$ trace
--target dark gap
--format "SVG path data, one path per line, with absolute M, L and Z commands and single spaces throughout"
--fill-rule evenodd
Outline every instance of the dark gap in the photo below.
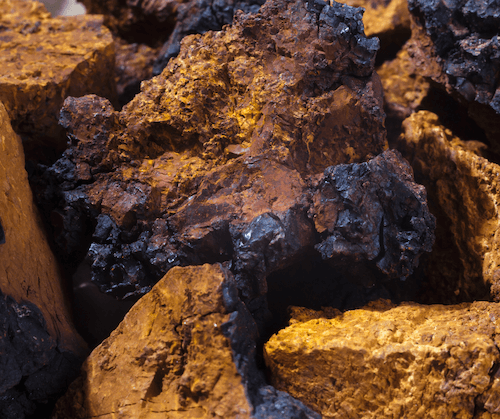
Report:
M 373 276 L 370 268 L 365 266 L 353 266 L 352 272 L 348 269 L 340 269 L 323 260 L 317 252 L 312 252 L 285 269 L 273 273 L 267 277 L 268 286 L 267 301 L 272 318 L 267 324 L 266 335 L 264 341 L 268 340 L 270 336 L 288 325 L 289 318 L 288 311 L 289 306 L 303 307 L 315 310 L 320 310 L 324 307 L 334 308 L 344 311 L 364 307 L 367 303 L 380 299 L 390 299 L 394 302 L 401 301 L 404 294 L 399 290 L 397 282 L 389 281 L 383 282 L 366 280 L 366 274 Z
M 386 61 L 394 60 L 404 44 L 410 39 L 411 35 L 411 30 L 408 28 L 402 28 L 402 29 L 378 35 L 380 42 L 380 48 L 377 54 L 375 62 L 375 66 L 376 68 Z
M 490 147 L 490 142 L 487 138 L 484 132 L 469 115 L 467 107 L 462 105 L 454 99 L 442 89 L 432 82 L 428 93 L 417 110 L 427 110 L 432 112 L 439 116 L 440 123 L 451 131 L 463 141 L 468 141 L 472 140 L 479 141 Z
M 86 262 L 82 262 L 72 276 L 72 305 L 75 327 L 80 334 L 86 341 L 91 349 L 95 348 L 98 345 L 114 330 L 123 319 L 125 315 L 139 298 L 123 300 L 118 300 L 111 296 L 101 292 L 98 286 L 91 281 L 91 268 Z

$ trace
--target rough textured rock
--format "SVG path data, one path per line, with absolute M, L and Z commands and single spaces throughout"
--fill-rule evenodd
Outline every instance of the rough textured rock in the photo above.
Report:
M 406 48 L 402 48 L 398 53 L 396 59 L 383 63 L 377 70 L 377 74 L 380 76 L 384 91 L 384 108 L 388 117 L 401 120 L 405 119 L 418 109 L 429 90 L 429 82 L 422 76 L 418 74 L 418 70 L 410 57 Z
M 319 418 L 319 416 L 291 397 L 266 385 L 255 364 L 255 342 L 257 331 L 255 324 L 244 304 L 239 300 L 236 283 L 231 273 L 219 264 L 173 269 L 145 296 L 134 306 L 117 329 L 91 354 L 82 367 L 82 375 L 71 386 L 67 394 L 58 403 L 52 418 L 124 417 L 213 418 Z
M 115 66 L 116 72 L 116 80 L 118 100 L 121 107 L 130 101 L 140 90 L 140 85 L 143 80 L 150 79 L 153 75 L 153 66 L 158 54 L 158 49 L 150 47 L 144 44 L 134 43 L 130 44 L 115 36 L 116 62 Z
M 86 243 L 94 279 L 103 289 L 120 297 L 144 293 L 173 266 L 235 259 L 235 273 L 244 271 L 260 277 L 258 281 L 238 277 L 241 290 L 252 296 L 265 294 L 264 273 L 280 267 L 314 245 L 313 228 L 306 214 L 309 205 L 307 192 L 311 175 L 321 177 L 324 169 L 331 165 L 367 160 L 386 149 L 379 79 L 373 73 L 373 62 L 379 41 L 366 39 L 362 33 L 361 10 L 337 4 L 271 1 L 256 15 L 237 14 L 234 24 L 221 31 L 188 37 L 179 56 L 171 62 L 161 75 L 143 83 L 142 92 L 120 112 L 115 112 L 107 101 L 98 97 L 68 98 L 61 113 L 61 123 L 67 128 L 72 144 L 63 157 L 46 172 L 61 192 L 48 189 L 40 196 L 55 227 L 56 240 L 63 254 L 73 258 Z M 258 258 L 265 251 L 267 259 L 264 266 Z
M 363 16 L 363 20 L 365 28 L 365 33 L 367 37 L 377 36 L 380 39 L 381 47 L 377 57 L 379 61 L 385 59 L 398 50 L 411 35 L 410 22 L 410 16 L 406 0 L 344 0 L 341 2 L 354 7 L 363 7 L 365 11 Z
M 62 150 L 65 143 L 64 135 L 57 123 L 59 111 L 66 96 L 80 96 L 91 93 L 99 94 L 114 101 L 115 97 L 114 70 L 114 48 L 111 33 L 102 24 L 102 18 L 94 16 L 79 16 L 52 18 L 41 3 L 25 0 L 3 0 L 0 4 L 0 99 L 6 107 L 16 132 L 30 134 L 31 140 L 39 144 L 45 141 L 50 141 Z M 41 152 L 34 149 L 33 154 Z
M 256 13 L 265 0 L 190 0 L 186 1 L 166 0 L 151 1 L 137 0 L 81 0 L 87 9 L 88 13 L 102 14 L 105 18 L 105 23 L 115 34 L 131 43 L 139 42 L 157 47 L 162 46 L 155 64 L 155 73 L 159 74 L 167 64 L 169 60 L 179 54 L 181 41 L 185 36 L 193 34 L 201 34 L 212 30 L 217 31 L 221 30 L 223 26 L 232 22 L 234 13 L 239 10 L 252 13 Z
M 38 307 L 46 321 L 49 334 L 64 349 L 80 353 L 82 348 L 82 343 L 71 323 L 62 288 L 62 280 L 56 260 L 49 246 L 33 199 L 24 165 L 24 156 L 20 138 L 13 132 L 4 106 L 0 102 L 0 201 L 3 244 L 0 245 L 0 290 L 18 301 L 29 301 Z
M 469 113 L 485 131 L 489 139 L 499 151 L 500 125 L 500 88 L 498 84 L 498 69 L 500 65 L 500 6 L 496 0 L 489 0 L 478 2 L 469 1 L 439 2 L 427 0 L 410 0 L 408 4 L 413 17 L 412 34 L 409 51 L 421 75 L 428 77 L 454 95 L 455 98 L 469 106 Z
M 406 304 L 390 309 L 370 308 L 350 311 L 332 319 L 320 318 L 294 324 L 274 335 L 265 346 L 265 359 L 270 371 L 271 382 L 279 389 L 287 391 L 326 418 L 343 418 L 348 417 L 381 418 L 405 417 L 418 418 L 489 418 L 498 416 L 500 390 L 498 337 L 500 308 L 497 303 L 477 302 L 451 306 L 438 305 L 432 306 Z
M 471 141 L 467 142 L 462 141 L 441 125 L 436 115 L 421 110 L 404 121 L 399 147 L 412 165 L 419 181 L 426 186 L 432 211 L 438 218 L 438 239 L 427 272 L 433 295 L 443 301 L 453 301 L 454 294 L 459 301 L 489 298 L 493 296 L 497 302 L 500 298 L 499 275 L 499 225 L 498 204 L 499 194 L 498 175 L 500 167 L 481 156 L 481 152 L 486 148 L 483 144 Z
M 0 249 L 0 352 L 0 417 L 8 419 L 17 419 L 36 412 L 63 392 L 68 384 L 76 376 L 81 360 L 86 353 L 86 345 L 73 328 L 62 290 L 61 277 L 56 261 L 49 247 L 34 204 L 24 165 L 24 156 L 20 138 L 13 132 L 5 107 L 0 103 L 0 216 L 1 220 Z
M 38 308 L 33 304 L 28 302 L 18 303 L 10 297 L 4 296 L 0 291 L 0 352 L 2 359 L 0 366 L 1 383 L 0 388 L 0 414 L 3 419 L 22 419 L 26 417 L 47 417 L 57 399 L 65 392 L 69 385 L 78 375 L 79 369 L 83 359 L 59 346 L 57 342 L 48 332 L 44 317 Z
M 427 208 L 426 192 L 424 187 L 414 182 L 411 168 L 400 156 L 398 152 L 387 152 L 365 163 L 346 165 L 339 165 L 326 169 L 323 177 L 319 183 L 317 192 L 313 194 L 313 204 L 310 212 L 313 217 L 316 231 L 328 237 L 316 246 L 324 259 L 330 259 L 337 268 L 344 266 L 348 272 L 360 268 L 362 277 L 367 274 L 363 268 L 369 270 L 375 266 L 388 278 L 406 279 L 418 265 L 419 257 L 422 251 L 430 252 L 434 241 L 435 220 Z

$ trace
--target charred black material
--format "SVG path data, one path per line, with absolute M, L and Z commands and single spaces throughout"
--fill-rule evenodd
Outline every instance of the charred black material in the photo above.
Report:
M 383 154 L 365 163 L 337 166 L 328 168 L 314 196 L 313 214 L 316 219 L 316 227 L 324 235 L 329 235 L 316 247 L 324 259 L 330 259 L 340 265 L 348 266 L 352 270 L 353 266 L 367 262 L 370 267 L 375 267 L 389 279 L 399 278 L 404 281 L 418 265 L 419 257 L 423 252 L 431 252 L 434 241 L 435 218 L 428 211 L 425 188 L 413 182 L 410 167 L 397 151 L 391 151 Z
M 176 17 L 174 29 L 168 39 L 163 46 L 153 68 L 154 74 L 159 74 L 167 64 L 170 59 L 178 55 L 181 41 L 185 36 L 192 34 L 202 34 L 211 30 L 220 30 L 223 26 L 232 22 L 234 13 L 239 10 L 245 13 L 256 13 L 265 0 L 249 0 L 245 1 L 231 0 L 219 1 L 215 0 L 193 0 L 188 2 L 179 2 L 176 9 Z
M 4 419 L 21 419 L 27 416 L 44 417 L 49 414 L 55 400 L 64 393 L 70 383 L 78 374 L 82 360 L 77 359 L 73 354 L 60 351 L 56 343 L 47 332 L 45 321 L 39 309 L 31 303 L 18 304 L 11 297 L 5 296 L 0 291 L 0 416 Z
M 4 244 L 6 240 L 5 238 L 5 234 L 1 223 L 1 219 L 0 221 L 0 244 Z
M 500 89 L 498 85 L 500 62 L 500 5 L 497 0 L 475 1 L 457 0 L 444 2 L 428 0 L 409 0 L 409 9 L 415 18 L 432 40 L 436 52 L 441 60 L 441 65 L 455 91 L 464 99 L 469 102 L 475 101 L 481 104 L 487 105 L 500 115 Z

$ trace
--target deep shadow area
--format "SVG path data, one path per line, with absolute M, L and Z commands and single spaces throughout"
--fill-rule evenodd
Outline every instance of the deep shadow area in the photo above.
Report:
M 397 280 L 375 281 L 372 276 L 363 277 L 359 271 L 336 267 L 329 263 L 322 260 L 318 253 L 311 251 L 311 253 L 288 268 L 273 273 L 267 278 L 268 288 L 267 299 L 272 318 L 267 324 L 265 341 L 273 334 L 288 325 L 288 306 L 296 306 L 319 310 L 323 307 L 330 307 L 344 311 L 360 308 L 372 301 L 380 299 L 389 299 L 394 303 L 409 300 L 418 293 L 418 280 L 417 275 L 412 275 L 404 281 Z

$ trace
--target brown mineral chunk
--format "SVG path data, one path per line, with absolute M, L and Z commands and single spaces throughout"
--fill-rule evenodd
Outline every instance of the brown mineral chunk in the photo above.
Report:
M 3 231 L 3 244 L 0 244 L 0 290 L 18 301 L 30 301 L 40 309 L 46 320 L 49 333 L 65 350 L 81 353 L 85 346 L 72 325 L 62 289 L 62 278 L 55 258 L 48 244 L 32 195 L 24 165 L 24 155 L 20 138 L 13 132 L 5 107 L 0 103 L 0 132 L 2 140 L 0 144 L 0 220 Z
M 82 376 L 72 384 L 67 394 L 58 402 L 53 418 L 85 418 L 92 417 L 111 418 L 117 415 L 129 418 L 192 418 L 196 417 L 205 418 L 319 418 L 314 413 L 292 398 L 265 385 L 253 362 L 255 347 L 256 329 L 252 319 L 238 297 L 237 288 L 231 273 L 220 265 L 205 265 L 197 267 L 174 268 L 145 296 L 134 306 L 117 329 L 91 354 L 82 367 Z
M 158 50 L 147 45 L 135 43 L 130 44 L 118 37 L 114 37 L 116 52 L 116 76 L 117 92 L 120 105 L 122 106 L 131 100 L 140 90 L 140 85 L 143 80 L 150 79 L 153 75 L 153 64 L 158 54 Z
M 500 188 L 498 181 L 500 167 L 480 155 L 486 149 L 485 145 L 475 141 L 464 142 L 440 125 L 437 115 L 421 110 L 404 121 L 399 146 L 414 168 L 417 177 L 427 188 L 431 210 L 438 218 L 438 238 L 427 272 L 429 280 L 428 297 L 439 298 L 443 301 L 458 301 L 488 298 L 490 293 L 496 301 L 500 300 L 499 224 L 498 207 Z
M 34 136 L 39 141 L 49 139 L 62 149 L 65 142 L 61 129 L 57 124 L 58 114 L 65 97 L 95 93 L 114 100 L 115 96 L 114 71 L 114 48 L 111 34 L 102 24 L 102 18 L 95 16 L 79 16 L 52 18 L 41 3 L 28 0 L 3 0 L 0 4 L 0 99 L 4 103 L 16 131 Z
M 458 418 L 496 417 L 499 407 L 500 378 L 497 373 L 500 359 L 498 340 L 500 307 L 497 303 L 477 302 L 452 306 L 405 304 L 388 310 L 364 309 L 350 311 L 332 319 L 321 318 L 291 325 L 272 337 L 265 346 L 265 358 L 273 385 L 297 398 L 326 418 L 362 417 L 367 418 Z
M 407 48 L 402 48 L 395 59 L 384 63 L 376 70 L 381 79 L 384 91 L 384 108 L 388 116 L 392 118 L 403 119 L 407 118 L 411 113 L 415 112 L 420 105 L 427 94 L 429 89 L 429 83 L 419 72 L 415 66 L 414 61 L 410 59 Z
M 249 295 L 265 293 L 264 273 L 283 265 L 312 245 L 313 229 L 306 216 L 308 182 L 313 177 L 321 177 L 325 168 L 331 165 L 364 161 L 382 152 L 386 147 L 381 85 L 373 69 L 378 40 L 367 40 L 362 31 L 362 10 L 339 4 L 276 1 L 268 2 L 256 15 L 237 14 L 234 24 L 222 30 L 186 38 L 179 56 L 171 61 L 161 75 L 143 83 L 141 92 L 119 112 L 115 112 L 107 100 L 93 96 L 67 99 L 61 113 L 61 124 L 67 128 L 72 144 L 63 157 L 48 172 L 59 191 L 54 194 L 49 190 L 44 197 L 46 211 L 61 228 L 55 237 L 63 254 L 74 254 L 82 243 L 91 242 L 88 254 L 95 280 L 106 290 L 120 297 L 145 292 L 173 266 L 230 260 L 234 252 L 253 253 L 253 245 L 269 253 L 266 267 L 252 255 L 253 272 L 259 272 L 258 288 L 248 291 Z M 258 238 L 249 240 L 243 236 L 254 230 Z
M 132 2 L 127 0 L 81 0 L 89 12 L 103 15 L 107 26 L 111 29 L 114 34 L 132 43 L 147 44 L 155 48 L 161 47 L 155 65 L 155 74 L 159 74 L 167 64 L 170 59 L 179 53 L 181 41 L 185 36 L 193 34 L 202 34 L 208 31 L 220 31 L 224 25 L 232 23 L 234 13 L 238 10 L 250 13 L 256 13 L 265 0 L 158 0 L 152 1 L 138 0 Z
M 500 149 L 500 88 L 498 84 L 498 69 L 500 65 L 500 5 L 496 1 L 438 2 L 431 0 L 408 0 L 409 8 L 412 18 L 412 35 L 409 45 L 410 56 L 414 61 L 420 75 L 428 77 L 458 101 L 466 106 L 470 115 L 483 130 L 497 153 Z
M 24 155 L 20 139 L 13 131 L 5 108 L 0 101 L 0 305 L 0 411 L 0 417 L 7 419 L 17 419 L 36 412 L 39 407 L 49 405 L 54 397 L 58 397 L 75 377 L 82 359 L 87 353 L 86 345 L 73 327 L 63 289 L 62 278 L 58 265 L 48 243 L 34 203 L 24 165 Z

